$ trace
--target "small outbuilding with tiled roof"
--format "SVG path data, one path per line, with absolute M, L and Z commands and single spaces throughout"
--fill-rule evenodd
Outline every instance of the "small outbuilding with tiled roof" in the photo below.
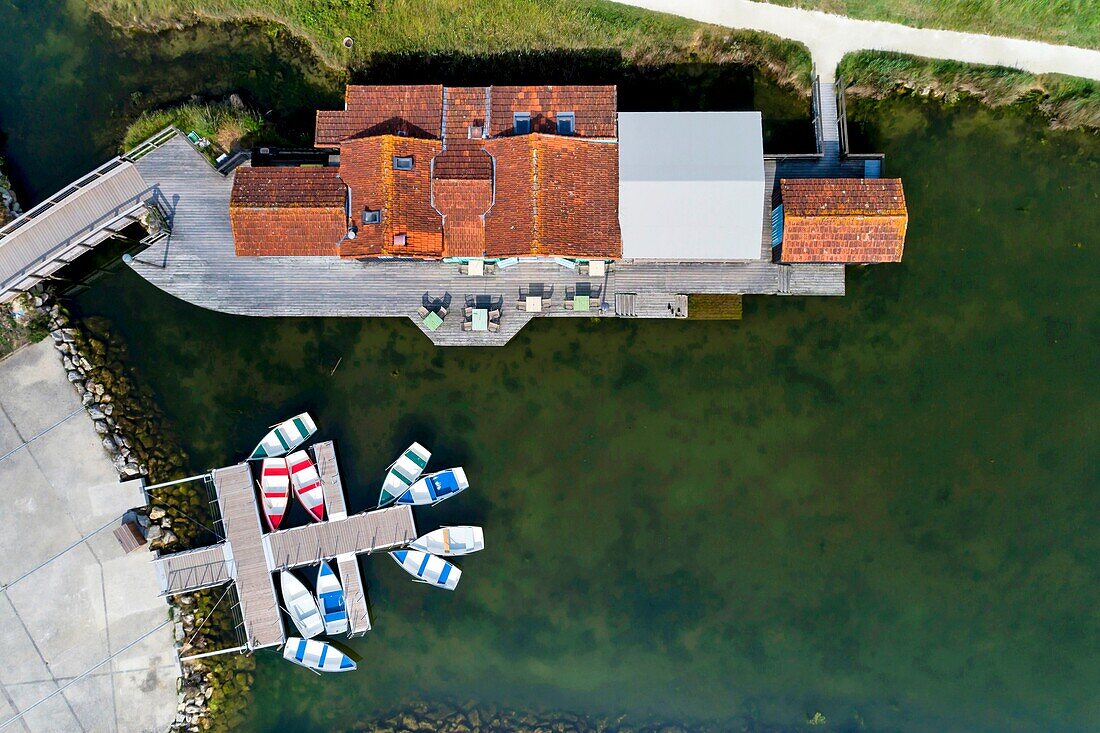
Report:
M 231 194 L 229 214 L 237 256 L 266 255 L 337 256 L 339 243 L 348 231 L 346 208 L 347 188 L 334 167 L 244 167 L 237 169 Z
M 907 208 L 900 179 L 783 179 L 780 184 L 781 205 L 773 221 L 780 227 L 780 261 L 785 262 L 843 263 L 869 263 L 897 262 L 902 259 L 907 222 Z

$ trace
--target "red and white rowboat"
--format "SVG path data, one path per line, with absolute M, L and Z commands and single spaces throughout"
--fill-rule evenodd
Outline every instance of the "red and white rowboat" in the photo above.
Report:
M 289 472 L 285 458 L 265 458 L 262 463 L 260 487 L 262 508 L 266 522 L 272 531 L 277 530 L 286 512 L 290 493 Z
M 323 487 L 317 469 L 305 451 L 297 451 L 286 457 L 289 468 L 291 483 L 299 500 L 314 521 L 322 521 L 324 517 L 324 496 Z

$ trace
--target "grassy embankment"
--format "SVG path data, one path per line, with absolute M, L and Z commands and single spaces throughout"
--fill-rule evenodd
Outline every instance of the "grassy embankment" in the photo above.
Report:
M 933 2 L 928 0 L 765 0 L 775 4 L 813 9 L 862 19 L 889 21 L 917 27 L 927 27 L 1013 37 L 1100 49 L 1100 3 L 1095 0 L 937 0 Z
M 864 51 L 845 56 L 838 68 L 838 75 L 849 82 L 849 94 L 881 98 L 891 94 L 918 94 L 940 98 L 949 104 L 963 97 L 975 98 L 991 106 L 1020 104 L 1035 106 L 1050 119 L 1053 127 L 1064 128 L 1083 127 L 1100 128 L 1100 82 L 1054 74 L 1037 75 L 1007 67 L 976 65 L 883 52 Z
M 627 61 L 644 64 L 689 61 L 743 63 L 758 66 L 785 85 L 808 90 L 811 64 L 807 50 L 800 44 L 763 33 L 732 30 L 598 0 L 482 0 L 473 3 L 456 0 L 154 0 L 86 0 L 93 9 L 119 28 L 158 30 L 197 21 L 262 20 L 283 26 L 308 43 L 321 60 L 333 68 L 364 67 L 374 54 L 454 52 L 480 54 L 522 50 L 567 49 L 618 49 Z M 342 45 L 345 36 L 354 39 L 350 50 Z
M 223 152 L 232 151 L 244 146 L 264 128 L 265 123 L 260 115 L 242 104 L 225 101 L 205 103 L 189 103 L 170 108 L 145 111 L 127 128 L 122 143 L 123 150 L 129 150 L 169 125 L 174 125 L 185 133 L 193 131 L 213 144 L 203 150 L 213 159 Z

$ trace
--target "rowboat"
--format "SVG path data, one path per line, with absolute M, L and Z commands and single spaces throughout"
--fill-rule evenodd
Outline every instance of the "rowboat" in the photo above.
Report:
M 318 640 L 289 637 L 283 651 L 284 659 L 309 669 L 321 672 L 343 672 L 354 671 L 357 667 L 356 663 L 345 654 L 328 642 Z
M 422 477 L 397 498 L 397 504 L 416 505 L 434 505 L 465 490 L 469 485 L 462 467 L 442 471 Z
M 323 486 L 316 468 L 305 451 L 297 451 L 287 456 L 286 460 L 290 471 L 290 481 L 300 502 L 314 521 L 322 521 L 324 517 L 325 503 Z
M 272 531 L 277 530 L 286 512 L 290 492 L 289 473 L 285 457 L 263 458 L 261 473 L 260 489 L 262 509 L 266 523 Z
M 461 576 L 461 570 L 448 561 L 434 555 L 418 550 L 397 550 L 389 553 L 398 564 L 418 581 L 431 585 L 453 591 L 457 585 Z
M 249 457 L 249 460 L 282 456 L 294 450 L 301 445 L 316 432 L 316 426 L 309 413 L 302 413 L 274 427 L 260 442 Z
M 422 536 L 409 544 L 410 548 L 441 556 L 460 556 L 470 554 L 484 549 L 483 528 L 475 526 L 457 526 L 437 529 Z
M 299 633 L 307 639 L 316 636 L 324 631 L 324 625 L 315 598 L 296 576 L 285 570 L 280 573 L 280 582 L 282 594 L 286 609 Z
M 347 632 L 349 624 L 345 606 L 345 598 L 343 589 L 339 580 L 328 562 L 322 561 L 319 568 L 316 585 L 317 598 L 322 617 L 325 633 L 331 635 Z
M 415 441 L 388 469 L 381 492 L 379 502 L 380 508 L 392 502 L 421 476 L 431 455 L 430 451 Z

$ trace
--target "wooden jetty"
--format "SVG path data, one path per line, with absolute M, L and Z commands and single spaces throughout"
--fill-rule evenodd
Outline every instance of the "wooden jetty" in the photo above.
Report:
M 417 536 L 411 507 L 400 506 L 348 515 L 333 443 L 328 441 L 310 447 L 323 482 L 329 514 L 326 521 L 265 534 L 262 525 L 255 484 L 250 466 L 244 463 L 213 470 L 210 475 L 216 494 L 226 541 L 213 546 L 159 556 L 154 562 L 163 595 L 186 593 L 231 582 L 235 585 L 247 648 L 251 650 L 284 644 L 286 633 L 273 574 L 285 569 L 314 565 L 323 560 L 335 560 L 344 586 L 352 636 L 367 632 L 371 626 L 365 590 L 358 564 L 358 555 L 402 547 Z

